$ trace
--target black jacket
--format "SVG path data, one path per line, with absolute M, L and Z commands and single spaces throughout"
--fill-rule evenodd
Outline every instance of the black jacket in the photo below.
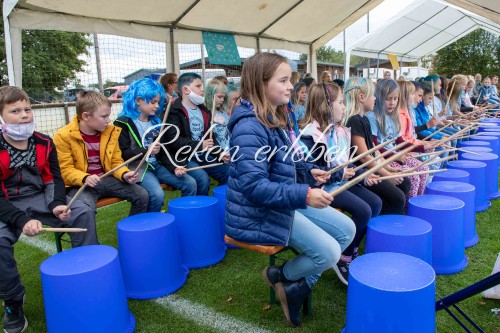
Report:
M 177 98 L 172 105 L 166 121 L 170 126 L 159 141 L 166 146 L 167 152 L 162 149 L 157 157 L 159 162 L 170 171 L 174 172 L 176 166 L 186 166 L 193 152 L 200 152 L 202 149 L 202 142 L 198 141 L 192 139 L 188 111 L 183 107 L 181 98 Z M 211 121 L 211 112 L 203 105 L 199 105 L 204 121 L 204 127 L 203 136 L 207 133 L 210 127 Z M 213 133 L 214 145 L 213 152 L 218 155 L 222 151 L 216 133 Z M 204 138 L 209 139 L 208 134 Z M 160 115 L 161 120 L 164 115 Z M 182 151 L 178 152 L 182 147 Z M 215 156 L 210 158 L 217 158 Z

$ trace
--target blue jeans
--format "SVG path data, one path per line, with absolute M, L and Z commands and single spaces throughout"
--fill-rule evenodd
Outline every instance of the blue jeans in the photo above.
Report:
M 173 187 L 181 191 L 181 196 L 195 196 L 197 193 L 197 183 L 195 179 L 187 174 L 179 177 L 169 171 L 157 162 L 149 163 L 154 169 L 148 167 L 147 171 L 143 177 L 142 181 L 139 185 L 147 190 L 149 195 L 148 212 L 159 212 L 163 206 L 164 200 L 164 192 L 160 184 L 165 184 Z
M 355 234 L 356 228 L 352 220 L 347 216 L 330 207 L 319 209 L 308 207 L 305 209 L 296 210 L 288 245 L 298 250 L 300 254 L 285 264 L 284 269 L 284 274 L 287 279 L 294 281 L 304 277 L 309 287 L 312 287 L 317 281 L 322 272 L 332 267 L 339 261 L 341 253 L 346 249 L 353 239 Z
M 195 179 L 195 180 L 198 185 L 197 195 L 202 195 L 207 196 L 209 191 L 210 185 L 210 181 L 209 176 L 213 177 L 214 179 L 218 181 L 219 185 L 223 185 L 227 183 L 228 176 L 229 172 L 229 164 L 224 164 L 217 166 L 204 169 L 200 169 L 192 171 L 188 171 L 188 175 Z M 214 164 L 203 161 L 199 163 L 194 161 L 188 161 L 187 168 L 197 167 L 201 165 Z
M 217 181 L 219 185 L 223 185 L 227 183 L 228 178 L 229 174 L 229 164 L 223 164 L 218 166 L 203 169 L 199 169 Z M 217 156 L 210 154 L 205 154 L 198 157 L 192 158 L 192 160 L 188 162 L 188 167 L 193 167 L 197 166 L 215 164 L 220 162 Z

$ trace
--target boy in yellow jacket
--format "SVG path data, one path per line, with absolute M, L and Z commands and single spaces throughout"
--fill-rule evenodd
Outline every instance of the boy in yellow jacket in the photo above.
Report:
M 116 197 L 127 200 L 132 204 L 129 215 L 133 215 L 147 211 L 148 201 L 148 192 L 137 184 L 138 175 L 131 171 L 125 166 L 118 169 L 110 176 L 101 179 L 100 176 L 123 162 L 118 142 L 121 129 L 110 124 L 111 102 L 101 94 L 93 91 L 81 92 L 76 102 L 76 115 L 69 124 L 57 131 L 54 137 L 60 168 L 65 184 L 70 188 L 66 191 L 71 198 L 83 184 L 87 184 L 86 189 L 79 195 L 79 199 L 95 210 L 97 199 L 104 197 Z

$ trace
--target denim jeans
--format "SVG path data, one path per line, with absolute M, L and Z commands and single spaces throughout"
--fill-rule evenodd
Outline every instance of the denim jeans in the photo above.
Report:
M 199 169 L 209 176 L 213 178 L 217 181 L 219 185 L 223 185 L 227 183 L 228 178 L 229 174 L 229 164 L 224 164 L 217 166 L 203 169 Z M 205 155 L 207 154 L 201 156 L 193 158 L 188 163 L 188 168 L 204 165 L 208 165 L 218 163 L 220 163 L 219 159 L 213 155 Z
M 294 248 L 301 253 L 284 265 L 284 274 L 287 279 L 294 281 L 304 277 L 309 287 L 312 287 L 317 281 L 321 273 L 326 270 L 333 267 L 339 260 L 341 254 L 353 240 L 355 234 L 356 228 L 352 220 L 347 216 L 330 207 L 320 209 L 309 207 L 305 209 L 296 210 L 288 245 Z
M 98 199 L 106 197 L 117 197 L 131 202 L 131 207 L 129 212 L 129 216 L 141 213 L 147 212 L 148 204 L 148 195 L 147 191 L 137 184 L 131 184 L 122 182 L 111 176 L 103 178 L 95 187 L 86 187 L 77 198 L 82 201 L 95 212 L 96 210 L 96 203 Z M 71 197 L 73 197 L 80 187 L 72 187 L 67 190 L 67 194 Z
M 149 197 L 148 212 L 159 212 L 164 204 L 164 192 L 160 184 L 165 184 L 181 190 L 181 196 L 195 196 L 197 193 L 197 187 L 196 180 L 187 174 L 179 177 L 169 171 L 157 162 L 151 163 L 153 168 L 149 167 L 143 177 L 142 181 L 139 185 L 147 190 Z
M 207 196 L 209 192 L 210 186 L 210 181 L 209 176 L 211 176 L 218 181 L 219 185 L 224 185 L 227 181 L 229 168 L 228 164 L 218 166 L 204 169 L 200 169 L 192 171 L 188 171 L 188 175 L 192 177 L 196 181 L 197 185 L 197 195 L 202 195 Z M 196 167 L 202 165 L 213 164 L 206 162 L 201 162 L 189 161 L 186 168 L 191 168 Z

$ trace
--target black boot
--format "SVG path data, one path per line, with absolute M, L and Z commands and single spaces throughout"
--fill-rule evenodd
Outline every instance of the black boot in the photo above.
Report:
M 274 288 L 272 289 L 276 289 L 275 285 L 280 282 L 290 282 L 289 280 L 285 278 L 283 271 L 283 266 L 267 266 L 262 273 L 264 281 L 265 281 L 268 286 Z
M 28 323 L 24 315 L 23 308 L 23 300 L 15 302 L 9 303 L 7 302 L 3 304 L 4 310 L 4 321 L 3 326 L 4 332 L 9 333 L 19 333 L 25 331 L 28 325 Z
M 280 282 L 276 284 L 276 291 L 281 301 L 281 305 L 285 315 L 287 322 L 294 327 L 301 325 L 300 311 L 303 303 L 311 292 L 311 288 L 307 284 L 304 278 L 299 279 L 301 280 L 290 282 Z

